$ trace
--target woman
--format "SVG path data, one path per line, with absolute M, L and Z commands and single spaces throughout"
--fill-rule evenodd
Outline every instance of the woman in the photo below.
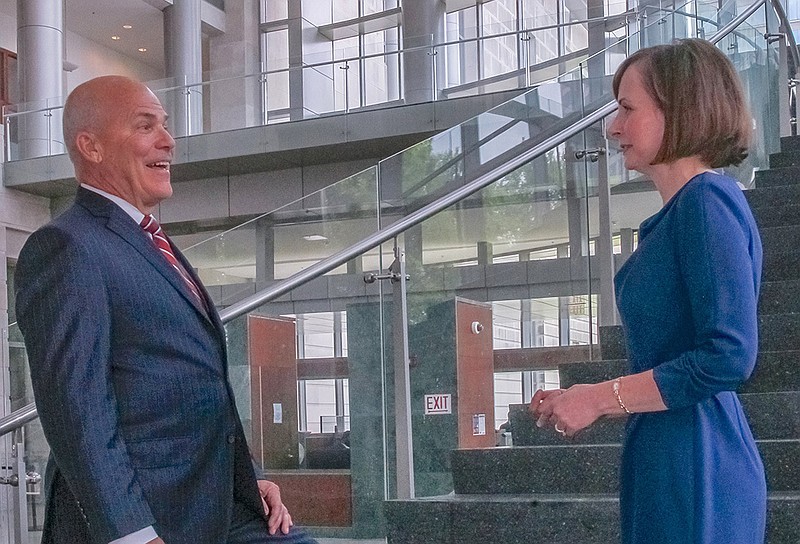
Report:
M 625 332 L 631 374 L 610 381 L 553 391 L 537 391 L 530 404 L 538 425 L 550 425 L 570 437 L 602 416 L 628 416 L 622 459 L 620 490 L 622 537 L 623 544 L 760 544 L 765 540 L 766 488 L 763 465 L 735 391 L 753 372 L 757 351 L 757 305 L 762 259 L 761 243 L 752 214 L 735 181 L 710 169 L 739 164 L 745 157 L 753 126 L 734 67 L 722 53 L 705 41 L 690 39 L 639 51 L 624 61 L 615 75 L 612 86 L 620 108 L 608 131 L 622 149 L 626 168 L 636 170 L 652 179 L 664 202 L 663 208 L 640 225 L 639 246 L 615 277 L 617 301 Z

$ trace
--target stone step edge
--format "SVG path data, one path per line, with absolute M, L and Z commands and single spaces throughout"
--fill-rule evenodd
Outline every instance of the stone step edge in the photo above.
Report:
M 485 502 L 500 503 L 539 502 L 573 502 L 577 503 L 586 502 L 619 502 L 619 494 L 572 493 L 574 494 L 454 494 L 406 499 L 389 499 L 384 502 L 447 503 L 457 503 Z M 800 491 L 767 492 L 767 500 L 778 501 L 800 501 Z
M 571 443 L 563 444 L 543 444 L 520 446 L 499 446 L 479 448 L 460 448 L 452 451 L 454 454 L 458 452 L 489 452 L 509 450 L 534 449 L 550 448 L 573 449 L 602 448 L 616 448 L 620 449 L 623 443 L 603 443 L 593 444 Z M 756 444 L 769 443 L 800 443 L 800 438 L 780 438 L 776 439 L 755 439 Z

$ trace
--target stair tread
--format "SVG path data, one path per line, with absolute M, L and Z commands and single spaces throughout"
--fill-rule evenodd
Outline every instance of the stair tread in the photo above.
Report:
M 618 502 L 618 493 L 576 493 L 560 494 L 524 493 L 522 494 L 453 494 L 425 497 L 419 497 L 412 499 L 390 499 L 386 502 L 491 502 L 495 503 L 536 501 L 543 502 L 578 502 L 601 501 Z M 783 500 L 800 501 L 800 491 L 778 491 L 767 493 L 768 500 Z
M 543 502 L 573 502 L 606 501 L 618 502 L 618 495 L 613 493 L 576 493 L 554 494 L 530 493 L 532 494 L 452 494 L 411 499 L 393 499 L 397 501 L 438 502 L 482 502 L 488 500 L 495 502 L 528 502 L 533 500 Z

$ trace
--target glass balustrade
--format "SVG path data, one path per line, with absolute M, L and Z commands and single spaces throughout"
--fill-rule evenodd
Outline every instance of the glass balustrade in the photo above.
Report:
M 340 427 L 298 425 L 296 458 L 263 457 L 269 469 L 288 484 L 309 476 L 341 476 L 341 467 L 348 466 L 350 535 L 379 539 L 383 533 L 382 500 L 404 496 L 403 472 L 412 471 L 416 497 L 445 495 L 453 490 L 448 461 L 452 448 L 493 446 L 505 439 L 498 429 L 505 420 L 509 402 L 526 402 L 535 387 L 557 387 L 557 365 L 528 350 L 558 348 L 567 361 L 595 359 L 603 305 L 614 305 L 606 295 L 613 273 L 636 247 L 638 224 L 659 209 L 662 201 L 650 182 L 623 170 L 621 154 L 605 138 L 606 120 L 599 122 L 359 258 L 228 324 L 229 348 L 240 369 L 240 391 L 249 401 L 253 441 L 267 449 L 278 403 L 284 418 L 287 398 L 298 406 L 298 412 L 343 422 Z M 697 22 L 693 15 L 676 11 L 629 41 L 617 43 L 565 75 L 384 161 L 355 177 L 329 187 L 332 196 L 318 201 L 336 203 L 327 214 L 340 225 L 324 243 L 335 245 L 302 262 L 307 267 L 345 246 L 353 228 L 361 229 L 355 237 L 364 238 L 370 228 L 384 228 L 502 165 L 610 100 L 611 73 L 629 52 L 665 39 L 665 35 L 692 36 L 716 31 L 720 22 Z M 747 163 L 729 172 L 746 187 L 777 143 L 777 51 L 762 37 L 763 14 L 757 14 L 719 45 L 739 69 L 756 121 L 756 142 Z M 263 378 L 272 356 L 254 346 L 282 345 L 281 334 L 259 333 L 259 319 L 290 323 L 283 336 L 299 343 L 298 322 L 332 312 L 347 324 L 337 341 L 347 347 L 345 357 L 300 358 L 289 374 L 303 384 L 291 394 Z M 399 433 L 403 412 L 398 408 L 397 328 L 404 323 L 407 330 L 411 432 Z M 396 246 L 402 249 L 407 282 L 405 298 L 389 277 Z M 413 468 L 397 453 L 408 447 L 401 438 L 411 437 Z M 602 190 L 608 191 L 609 218 L 601 224 Z M 333 521 L 316 531 L 323 537 L 338 534 Z M 303 203 L 299 203 L 284 212 L 301 218 Z M 318 233 L 327 228 L 320 219 L 311 219 Z M 613 255 L 608 266 L 602 264 L 602 252 Z M 202 251 L 207 241 L 190 248 L 187 253 Z M 319 511 L 305 514 L 319 525 Z M 607 154 L 592 155 L 597 148 L 607 149 Z M 396 318 L 403 305 L 405 322 Z M 348 198 L 357 209 L 347 210 Z
M 499 428 L 507 418 L 508 403 L 525 403 L 537 387 L 558 387 L 558 363 L 595 359 L 598 334 L 612 301 L 607 295 L 613 273 L 636 247 L 638 224 L 661 207 L 661 199 L 650 182 L 624 170 L 621 155 L 605 137 L 608 117 L 499 177 L 492 183 L 328 273 L 226 324 L 231 380 L 254 455 L 279 485 L 298 525 L 311 526 L 315 536 L 381 540 L 385 533 L 383 500 L 405 496 L 411 480 L 417 497 L 446 495 L 453 490 L 449 466 L 450 450 L 461 447 L 488 447 L 509 443 Z M 174 236 L 220 307 L 229 306 L 342 250 L 448 194 L 491 174 L 611 100 L 611 75 L 627 54 L 641 47 L 683 36 L 712 35 L 722 23 L 706 4 L 692 3 L 648 23 L 642 32 L 613 43 L 566 74 L 318 192 L 207 239 L 204 234 Z M 778 46 L 765 42 L 763 27 L 773 23 L 759 11 L 719 45 L 738 69 L 754 114 L 756 139 L 748 162 L 730 172 L 746 187 L 778 143 Z M 17 403 L 29 402 L 24 356 L 17 332 L 9 332 Z M 28 424 L 29 465 L 43 472 L 46 447 L 39 431 Z M 736 1 L 717 11 L 730 19 L 744 4 Z M 30 500 L 29 517 L 42 514 L 38 497 Z M 410 402 L 407 411 L 401 401 L 406 378 Z M 411 451 L 411 464 L 402 451 Z
M 44 476 L 49 452 L 49 447 L 45 439 L 38 418 L 24 425 L 22 429 L 21 448 L 11 445 L 18 437 L 12 434 L 0 437 L 0 477 L 9 477 L 13 474 L 19 475 L 20 466 L 25 468 L 23 474 L 30 475 L 30 483 L 22 483 L 23 491 L 17 486 L 0 485 L 0 504 L 11 506 L 18 496 L 24 496 L 27 519 L 20 527 L 12 508 L 0 508 L 0 517 L 3 521 L 0 525 L 0 540 L 15 543 L 17 532 L 24 528 L 28 530 L 32 540 L 42 529 L 44 509 L 44 496 L 41 478 L 36 479 L 36 475 Z M 29 374 L 27 357 L 21 333 L 16 323 L 12 323 L 8 328 L 7 342 L 9 358 L 9 371 L 10 410 L 16 411 L 34 402 Z M 18 454 L 22 449 L 22 460 Z
M 399 38 L 378 33 L 362 45 L 340 40 L 305 50 L 301 64 L 291 64 L 286 56 L 271 54 L 265 71 L 247 75 L 224 69 L 203 76 L 206 81 L 194 83 L 173 78 L 149 82 L 170 114 L 172 129 L 176 136 L 206 134 L 359 111 L 365 109 L 463 97 L 531 87 L 573 69 L 586 60 L 591 49 L 607 46 L 630 35 L 640 38 L 626 41 L 627 48 L 688 36 L 708 36 L 735 15 L 737 7 L 746 3 L 729 1 L 723 6 L 704 0 L 688 0 L 641 7 L 638 12 L 618 12 L 604 19 L 579 19 L 557 23 L 551 15 L 529 15 L 517 23 L 497 24 L 482 28 L 449 26 L 441 44 L 426 37 L 421 45 L 399 47 Z M 6 106 L 6 160 L 20 160 L 65 153 L 61 135 L 61 102 Z M 590 48 L 587 41 L 590 30 L 601 40 Z M 408 79 L 407 73 L 415 73 L 415 83 Z

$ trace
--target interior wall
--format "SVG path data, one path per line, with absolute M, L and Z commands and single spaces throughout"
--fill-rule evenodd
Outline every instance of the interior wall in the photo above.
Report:
M 145 63 L 111 50 L 81 36 L 68 31 L 66 41 L 65 58 L 79 67 L 72 72 L 65 72 L 65 85 L 67 93 L 83 82 L 98 76 L 114 74 L 128 76 L 141 81 L 147 82 L 164 78 L 163 70 L 155 68 Z
M 0 13 L 0 47 L 12 51 L 16 51 L 16 22 L 15 18 L 3 13 Z

